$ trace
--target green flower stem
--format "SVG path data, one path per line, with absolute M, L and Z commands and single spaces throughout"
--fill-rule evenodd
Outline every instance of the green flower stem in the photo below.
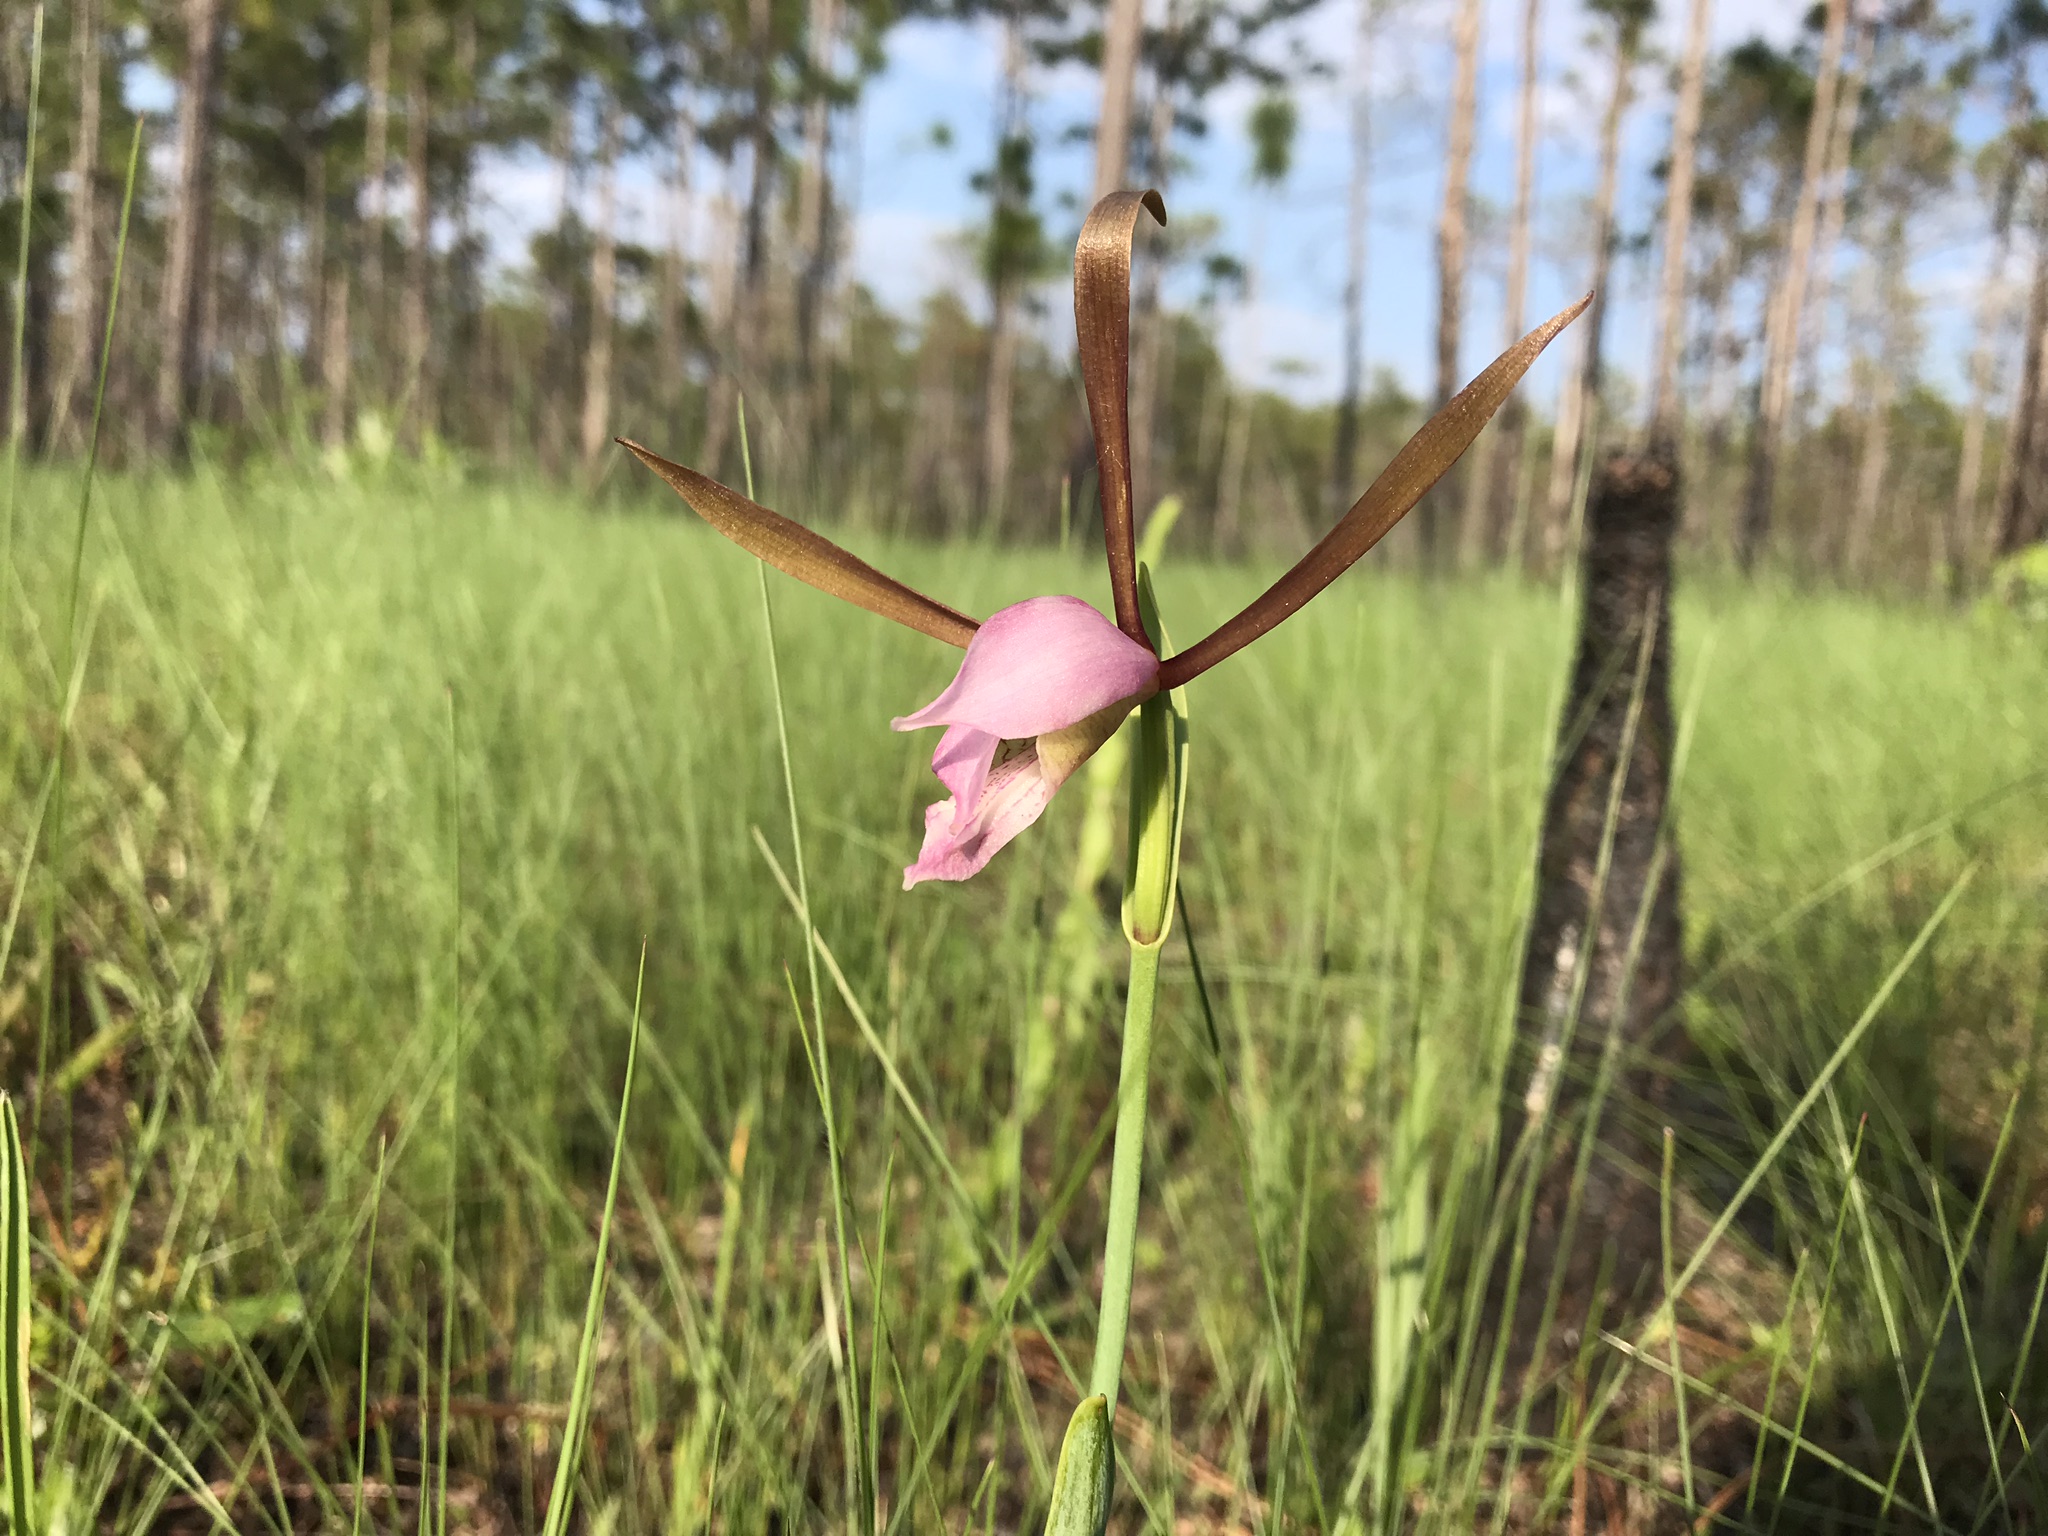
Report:
M 1089 1392 L 1106 1398 L 1112 1419 L 1116 1405 L 1130 1312 L 1147 1109 L 1147 1087 L 1161 945 L 1132 945 L 1123 1041 L 1099 1324 Z

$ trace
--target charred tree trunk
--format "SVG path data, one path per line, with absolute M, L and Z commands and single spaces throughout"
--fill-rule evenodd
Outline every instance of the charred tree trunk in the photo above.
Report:
M 1538 1187 L 1525 1282 L 1515 1310 L 1518 1327 L 1532 1327 L 1548 1287 L 1555 1284 L 1557 1329 L 1572 1329 L 1606 1291 L 1626 1305 L 1659 1272 L 1659 1190 L 1629 1169 L 1656 1160 L 1623 1125 L 1622 1103 L 1656 1101 L 1662 1094 L 1659 1033 L 1678 997 L 1682 971 L 1679 858 L 1668 820 L 1674 729 L 1670 698 L 1672 547 L 1679 505 L 1678 465 L 1666 447 L 1654 444 L 1643 453 L 1614 452 L 1597 468 L 1588 502 L 1580 594 L 1579 636 L 1567 703 L 1560 717 L 1559 755 L 1544 814 L 1536 892 L 1520 993 L 1520 1061 L 1504 1126 L 1504 1146 L 1528 1140 Z M 1597 1116 L 1590 1167 L 1579 1180 L 1575 1155 L 1587 1116 Z
M 208 285 L 206 280 L 212 203 L 213 143 L 225 0 L 185 0 L 185 59 L 179 86 L 178 126 L 179 169 L 166 258 L 162 306 L 157 411 L 159 441 L 171 445 L 182 444 L 190 413 L 197 403 L 206 363 L 201 344 Z

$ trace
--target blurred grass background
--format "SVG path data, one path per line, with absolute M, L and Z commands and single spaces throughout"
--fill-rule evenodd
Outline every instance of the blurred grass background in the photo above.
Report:
M 485 485 L 419 465 L 317 477 L 261 466 L 104 480 L 84 543 L 73 713 L 61 703 L 76 478 L 25 471 L 0 610 L 0 977 L 0 1080 L 30 1081 L 39 1279 L 34 1346 L 47 1529 L 351 1529 L 365 1239 L 375 1209 L 365 1519 L 412 1529 L 437 1430 L 420 1407 L 452 1315 L 451 1481 L 426 1497 L 448 1529 L 538 1529 L 574 1366 L 644 940 L 644 1038 L 581 1497 L 592 1530 L 822 1531 L 849 1518 L 836 1381 L 858 1349 L 887 1528 L 1036 1530 L 1074 1374 L 1085 1374 L 1115 1051 L 1117 790 L 1088 775 L 972 885 L 898 891 L 930 798 L 929 743 L 886 728 L 944 685 L 953 653 L 771 576 L 814 920 L 846 982 L 826 1011 L 836 1109 L 862 1245 L 851 1321 L 829 1299 L 824 1134 L 798 1027 L 804 936 L 753 830 L 787 867 L 789 838 L 754 563 L 651 496 L 599 515 L 547 488 Z M 1540 1524 L 1569 1500 L 1571 1460 L 1498 1499 L 1467 1472 L 1498 1443 L 1492 1411 L 1448 1379 L 1470 1272 L 1569 628 L 1565 599 L 1508 574 L 1427 583 L 1364 566 L 1292 624 L 1197 684 L 1185 895 L 1215 1013 L 1212 1036 L 1180 941 L 1168 947 L 1118 1530 L 1252 1529 Z M 1694 1051 L 1676 1108 L 1680 1182 L 1715 1211 L 1963 872 L 1975 872 L 1817 1115 L 1798 1129 L 1739 1230 L 1753 1263 L 1807 1287 L 1752 1330 L 1785 1423 L 1806 1384 L 1805 1453 L 1777 1504 L 1783 1437 L 1726 1516 L 1803 1530 L 1852 1505 L 1970 1530 L 1998 1476 L 2004 1530 L 2048 1505 L 2030 1450 L 2048 1422 L 2034 1339 L 2048 1171 L 2035 1069 L 2048 967 L 2048 644 L 2005 617 L 1701 577 L 1680 586 L 1675 702 L 1691 736 L 1678 793 Z M 861 554 L 972 613 L 1047 590 L 1103 599 L 1098 555 L 866 543 Z M 1200 635 L 1274 574 L 1169 559 L 1159 582 L 1173 632 Z M 1373 1324 L 1396 1240 L 1421 1254 L 1413 1337 Z

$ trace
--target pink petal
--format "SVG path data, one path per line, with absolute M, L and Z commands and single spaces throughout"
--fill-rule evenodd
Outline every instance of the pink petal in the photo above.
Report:
M 1151 651 L 1127 637 L 1091 605 L 1071 596 L 1047 596 L 1027 600 L 997 612 L 978 628 L 954 681 L 926 708 L 891 722 L 896 730 L 913 730 L 934 725 L 969 726 L 1004 740 L 1025 740 L 1075 724 L 1121 700 L 1138 700 L 1156 691 L 1159 661 Z
M 962 881 L 979 872 L 1000 849 L 1039 818 L 1055 791 L 1039 770 L 1035 752 L 1028 751 L 1001 764 L 988 774 L 986 785 L 971 812 L 963 812 L 960 800 L 936 803 L 927 808 L 925 838 L 918 860 L 904 871 L 905 891 L 928 879 Z
M 949 727 L 941 738 L 932 760 L 933 772 L 952 795 L 956 818 L 963 815 L 981 800 L 1000 741 L 996 735 L 963 724 Z

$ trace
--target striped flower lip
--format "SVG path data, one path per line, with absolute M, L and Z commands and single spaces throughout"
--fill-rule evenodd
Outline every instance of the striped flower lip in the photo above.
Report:
M 1251 604 L 1189 649 L 1161 660 L 1140 622 L 1128 424 L 1130 250 L 1141 211 L 1164 225 L 1165 211 L 1157 192 L 1119 191 L 1100 200 L 1084 224 L 1076 249 L 1074 288 L 1078 347 L 1094 438 L 1114 621 L 1074 596 L 1039 596 L 1003 609 L 982 623 L 891 578 L 810 530 L 709 478 L 623 438 L 618 441 L 669 484 L 696 513 L 732 542 L 802 582 L 967 652 L 956 677 L 931 705 L 891 722 L 898 731 L 944 726 L 931 766 L 950 797 L 927 808 L 922 849 L 903 877 L 906 889 L 928 880 L 965 881 L 1041 815 L 1062 784 L 1115 733 L 1131 709 L 1160 690 L 1179 688 L 1290 617 L 1377 543 L 1460 457 L 1548 343 L 1586 308 L 1590 294 L 1518 341 L 1425 424 L 1322 540 Z

